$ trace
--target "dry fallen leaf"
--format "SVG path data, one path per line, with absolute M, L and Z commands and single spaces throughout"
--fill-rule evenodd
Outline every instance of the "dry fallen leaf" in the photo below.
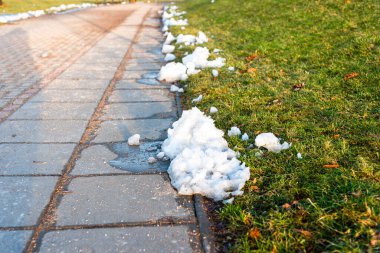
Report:
M 252 239 L 256 239 L 260 237 L 261 236 L 260 231 L 256 228 L 252 229 L 250 229 L 249 233 L 249 237 Z
M 298 83 L 300 84 L 296 84 L 293 86 L 293 90 L 295 91 L 298 91 L 305 86 L 305 83 Z
M 291 207 L 292 206 L 288 203 L 286 203 L 282 205 L 282 208 L 286 209 L 290 209 Z
M 355 197 L 360 197 L 362 194 L 362 192 L 360 191 L 356 192 L 352 192 L 351 194 Z
M 301 229 L 295 229 L 295 231 L 300 233 L 306 237 L 312 237 L 312 233 L 309 231 Z
M 255 68 L 248 68 L 247 71 L 247 73 L 254 73 L 258 70 Z
M 352 73 L 345 75 L 344 78 L 346 80 L 354 78 L 360 75 L 356 72 L 352 72 Z
M 338 138 L 340 137 L 340 134 L 336 134 L 332 136 L 334 137 L 333 138 L 337 139 Z
M 257 54 L 253 54 L 247 57 L 246 58 L 247 61 L 251 61 L 257 58 L 259 56 Z
M 324 167 L 322 168 L 339 168 L 339 164 L 326 164 L 322 166 Z
M 370 241 L 371 246 L 375 247 L 375 246 L 379 244 L 380 246 L 380 233 L 376 234 L 374 234 L 371 239 L 371 243 Z
M 253 186 L 250 187 L 251 191 L 260 192 L 260 190 L 258 186 L 253 185 Z

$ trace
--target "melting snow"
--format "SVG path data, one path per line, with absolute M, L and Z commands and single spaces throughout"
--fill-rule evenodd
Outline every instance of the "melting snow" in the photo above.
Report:
M 177 57 L 173 54 L 170 53 L 166 54 L 166 55 L 164 59 L 164 61 L 168 62 L 171 61 L 175 60 L 176 58 Z
M 185 65 L 181 63 L 171 62 L 162 67 L 161 68 L 158 78 L 160 81 L 173 82 L 181 80 L 183 81 L 188 79 L 188 75 L 186 74 L 187 68 Z
M 242 136 L 242 140 L 245 141 L 247 141 L 249 138 L 248 134 L 246 133 L 245 132 Z
M 140 145 L 139 139 L 140 141 L 140 135 L 138 134 L 136 134 L 128 138 L 128 145 Z
M 179 89 L 179 87 L 175 85 L 171 85 L 170 90 L 172 92 L 177 92 Z
M 292 145 L 286 142 L 280 144 L 280 140 L 272 133 L 262 133 L 257 136 L 256 135 L 255 144 L 258 147 L 263 147 L 269 150 L 270 151 L 277 153 L 281 151 L 282 150 L 287 149 Z
M 149 157 L 148 159 L 148 163 L 151 164 L 158 162 L 157 161 L 157 159 L 153 157 Z
M 219 73 L 218 70 L 214 69 L 212 70 L 212 74 L 214 77 L 218 77 Z
M 210 114 L 213 114 L 218 112 L 218 109 L 215 107 L 210 107 Z
M 176 37 L 173 36 L 172 33 L 169 32 L 167 35 L 166 39 L 164 43 L 164 45 L 168 45 L 172 43 L 172 42 L 176 40 Z
M 241 132 L 239 128 L 234 126 L 235 127 L 231 127 L 231 128 L 228 132 L 228 136 L 236 136 L 241 135 Z
M 172 159 L 168 172 L 174 187 L 182 194 L 188 195 L 195 194 L 202 194 L 217 201 L 231 198 L 232 196 L 241 195 L 243 186 L 250 176 L 249 168 L 242 164 L 236 157 L 236 153 L 228 148 L 227 142 L 223 137 L 224 132 L 216 128 L 212 119 L 206 116 L 197 108 L 182 112 L 182 117 L 177 121 L 173 123 L 173 128 L 168 130 L 168 137 L 164 142 L 162 146 L 163 151 Z
M 162 49 L 162 53 L 165 54 L 171 53 L 174 52 L 175 48 L 175 46 L 171 45 L 164 45 Z
M 297 153 L 297 157 L 298 159 L 302 159 L 303 158 L 301 153 Z
M 225 59 L 220 57 L 215 60 L 211 61 L 207 61 L 210 54 L 209 50 L 205 47 L 197 47 L 192 54 L 190 54 L 186 56 L 182 59 L 182 62 L 186 65 L 191 62 L 195 65 L 195 68 L 208 68 L 206 67 L 214 68 L 218 68 L 224 66 L 225 62 Z
M 192 103 L 196 103 L 200 102 L 203 98 L 202 94 L 201 96 L 200 94 L 198 97 L 192 100 Z
M 230 66 L 229 68 L 228 66 L 228 70 L 231 71 L 235 71 L 235 67 Z

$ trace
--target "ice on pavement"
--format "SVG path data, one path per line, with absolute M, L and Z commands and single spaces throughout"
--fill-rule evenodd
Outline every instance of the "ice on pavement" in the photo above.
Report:
M 230 130 L 228 130 L 228 136 L 236 136 L 241 135 L 241 132 L 239 128 L 234 126 L 233 128 L 232 126 Z
M 139 134 L 135 134 L 133 135 L 132 136 L 128 138 L 128 145 L 134 146 L 135 145 L 140 145 L 139 139 L 140 141 L 140 136 Z
M 192 99 L 192 103 L 196 103 L 200 102 L 203 98 L 203 97 L 204 96 L 200 95 L 196 98 Z
M 213 114 L 218 112 L 218 109 L 215 107 L 210 107 L 210 114 Z
M 263 147 L 269 150 L 269 151 L 277 153 L 285 149 L 287 149 L 292 145 L 286 142 L 285 142 L 281 144 L 279 139 L 272 133 L 262 133 L 258 135 L 257 135 L 255 139 L 255 145 L 258 147 Z
M 183 81 L 188 79 L 188 75 L 186 74 L 187 68 L 185 65 L 181 63 L 171 62 L 162 67 L 160 71 L 158 76 L 158 80 L 163 81 L 169 82 L 169 83 L 181 80 Z
M 236 158 L 236 153 L 228 148 L 228 144 L 223 137 L 224 133 L 215 127 L 213 120 L 195 107 L 190 110 L 184 111 L 181 118 L 177 121 L 173 123 L 173 128 L 168 130 L 168 137 L 164 142 L 162 146 L 163 152 L 172 159 L 168 172 L 172 183 L 179 193 L 184 195 L 201 194 L 217 201 L 222 200 L 229 199 L 234 196 L 243 194 L 242 189 L 245 183 L 249 178 L 250 174 L 249 169 Z

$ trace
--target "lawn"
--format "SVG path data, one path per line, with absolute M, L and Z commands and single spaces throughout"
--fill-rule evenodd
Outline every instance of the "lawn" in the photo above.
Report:
M 32 10 L 44 10 L 51 7 L 56 6 L 58 6 L 62 4 L 69 4 L 92 3 L 99 3 L 110 2 L 108 3 L 117 2 L 122 2 L 119 0 L 114 0 L 116 1 L 108 0 L 3 0 L 3 4 L 0 8 L 0 14 L 3 13 L 17 13 L 24 12 Z
M 217 126 L 226 131 L 234 125 L 251 136 L 248 142 L 226 136 L 230 146 L 241 153 L 241 158 L 251 169 L 251 179 L 246 185 L 244 195 L 235 199 L 234 204 L 222 206 L 214 215 L 216 223 L 222 222 L 224 227 L 216 230 L 223 248 L 235 252 L 380 252 L 380 26 L 380 2 L 376 0 L 359 1 L 341 0 L 310 1 L 300 0 L 216 0 L 214 4 L 207 0 L 193 0 L 180 3 L 181 10 L 186 10 L 190 25 L 185 32 L 193 34 L 202 29 L 212 40 L 206 45 L 211 49 L 219 48 L 224 51 L 220 54 L 227 59 L 227 66 L 234 66 L 238 69 L 233 73 L 222 67 L 219 77 L 213 78 L 210 70 L 203 71 L 186 81 L 187 88 L 183 102 L 185 109 L 192 107 L 190 100 L 202 94 L 204 98 L 197 106 L 207 113 L 211 105 L 218 108 L 219 112 L 213 115 Z M 247 148 L 254 140 L 254 136 L 261 132 L 271 132 L 293 144 L 291 148 L 280 153 L 271 153 L 255 148 Z M 192 46 L 175 51 L 181 57 L 185 51 L 191 52 Z M 184 32 L 178 28 L 173 28 L 174 35 Z M 302 159 L 297 158 L 297 152 L 302 154 Z

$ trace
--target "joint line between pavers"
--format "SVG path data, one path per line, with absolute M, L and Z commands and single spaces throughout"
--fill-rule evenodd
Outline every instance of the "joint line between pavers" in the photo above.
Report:
M 143 27 L 142 25 L 152 10 L 150 8 L 144 16 L 123 58 L 113 78 L 110 82 L 103 94 L 103 95 L 84 132 L 79 143 L 75 148 L 71 156 L 67 165 L 66 165 L 62 175 L 59 179 L 51 196 L 49 203 L 44 209 L 40 217 L 38 224 L 25 248 L 25 252 L 32 252 L 39 249 L 37 242 L 41 240 L 40 235 L 42 231 L 49 226 L 52 221 L 51 217 L 55 214 L 55 209 L 57 208 L 60 197 L 62 197 L 62 192 L 68 181 L 69 177 L 68 175 L 73 168 L 78 157 L 83 149 L 91 139 L 91 133 L 99 126 L 100 122 L 98 119 L 102 114 L 101 112 L 107 100 L 115 86 L 118 80 L 122 78 L 126 64 L 129 59 L 132 52 L 132 47 L 137 41 L 138 37 L 141 32 Z

